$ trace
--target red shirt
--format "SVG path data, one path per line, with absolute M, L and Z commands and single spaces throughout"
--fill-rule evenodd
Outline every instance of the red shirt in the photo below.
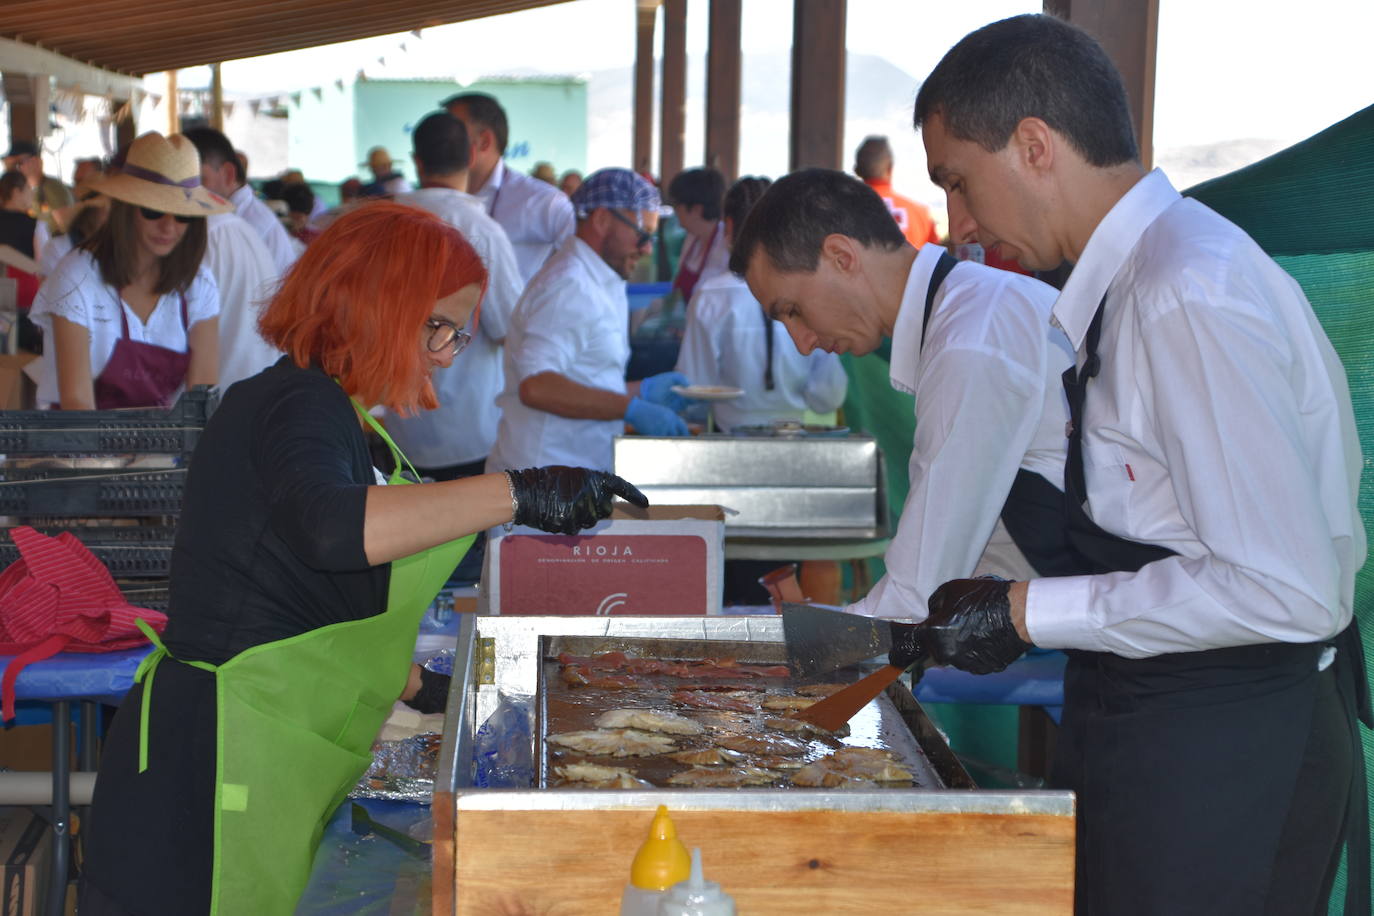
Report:
M 928 242 L 938 242 L 939 238 L 932 217 L 925 206 L 896 193 L 893 189 L 890 180 L 865 180 L 881 197 L 908 241 L 917 248 Z

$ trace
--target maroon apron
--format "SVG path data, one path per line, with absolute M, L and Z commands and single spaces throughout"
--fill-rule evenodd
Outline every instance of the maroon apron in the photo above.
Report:
M 191 358 L 186 298 L 183 292 L 180 296 L 180 314 L 187 341 L 186 353 L 130 339 L 125 307 L 121 299 L 118 304 L 121 321 L 121 335 L 104 369 L 94 382 L 95 405 L 97 409 L 170 406 L 173 395 L 185 381 Z
M 684 302 L 689 302 L 695 287 L 706 265 L 720 230 L 716 229 L 713 233 L 702 254 L 700 262 L 696 269 L 688 268 L 685 256 L 679 266 L 678 272 L 673 282 L 673 289 L 680 291 Z

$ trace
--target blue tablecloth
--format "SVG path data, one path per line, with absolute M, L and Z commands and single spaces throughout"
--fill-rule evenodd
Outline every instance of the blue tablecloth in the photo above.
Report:
M 60 653 L 48 659 L 28 665 L 20 673 L 16 682 L 16 695 L 18 700 L 74 700 L 91 699 L 117 705 L 132 686 L 134 674 L 143 658 L 153 650 L 151 645 L 135 649 L 104 653 Z M 13 656 L 0 656 L 0 675 L 13 660 Z

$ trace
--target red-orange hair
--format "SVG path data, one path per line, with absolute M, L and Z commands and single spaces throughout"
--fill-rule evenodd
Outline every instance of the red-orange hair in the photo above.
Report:
M 474 283 L 485 292 L 488 275 L 475 250 L 458 231 L 428 211 L 388 202 L 374 202 L 345 213 L 311 243 L 287 275 L 258 322 L 263 337 L 292 358 L 299 367 L 317 365 L 341 382 L 343 389 L 367 406 L 382 404 L 403 414 L 438 406 L 424 353 L 422 332 L 436 301 Z M 477 314 L 474 310 L 470 330 L 475 333 Z

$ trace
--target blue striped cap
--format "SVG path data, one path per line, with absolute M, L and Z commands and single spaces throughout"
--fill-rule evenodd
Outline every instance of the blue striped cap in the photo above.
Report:
M 657 211 L 660 206 L 660 195 L 656 188 L 647 180 L 630 170 L 621 168 L 605 168 L 592 173 L 570 197 L 578 218 L 583 218 L 593 210 L 599 208 L 626 209 L 646 211 Z

